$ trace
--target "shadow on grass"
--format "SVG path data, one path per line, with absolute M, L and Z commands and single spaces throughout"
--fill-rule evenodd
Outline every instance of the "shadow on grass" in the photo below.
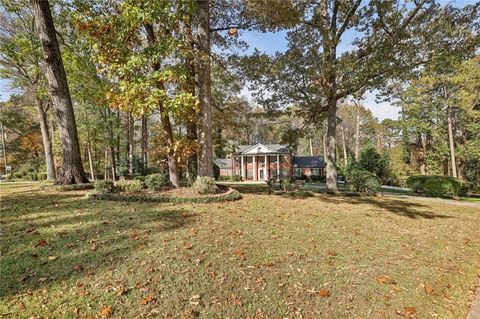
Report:
M 0 207 L 0 226 L 2 230 L 1 248 L 2 252 L 0 275 L 0 297 L 12 296 L 20 291 L 31 290 L 68 280 L 76 280 L 103 270 L 113 268 L 129 255 L 150 245 L 150 236 L 188 226 L 195 221 L 196 214 L 180 209 L 151 204 L 147 205 L 124 203 L 96 202 L 84 199 L 82 194 L 49 193 L 33 192 L 23 193 L 17 194 L 13 193 L 3 199 L 2 207 Z
M 421 218 L 427 219 L 444 218 L 455 218 L 452 216 L 424 210 L 430 206 L 411 201 L 388 198 L 360 197 L 347 197 L 324 195 L 321 200 L 335 204 L 368 204 L 379 208 L 400 216 L 402 216 L 414 219 Z

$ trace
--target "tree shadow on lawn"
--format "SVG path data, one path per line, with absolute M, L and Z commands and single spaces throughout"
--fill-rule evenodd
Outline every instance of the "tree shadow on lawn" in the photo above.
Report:
M 454 218 L 454 216 L 436 213 L 431 211 L 427 211 L 426 208 L 431 208 L 429 206 L 418 203 L 405 200 L 386 198 L 360 197 L 344 197 L 328 195 L 322 195 L 321 198 L 324 201 L 335 204 L 368 204 L 390 212 L 397 215 L 415 219 L 420 218 L 429 219 L 442 218 L 440 219 Z
M 174 209 L 170 206 L 162 209 L 162 205 L 118 203 L 90 201 L 82 198 L 84 194 L 35 193 L 12 195 L 6 201 L 10 205 L 17 203 L 30 203 L 28 213 L 17 209 L 12 213 L 6 206 L 0 209 L 2 234 L 1 245 L 2 253 L 0 275 L 0 297 L 9 297 L 21 291 L 37 289 L 67 280 L 75 280 L 96 272 L 111 268 L 120 263 L 129 255 L 148 246 L 151 242 L 149 236 L 164 232 L 166 237 L 169 231 L 188 226 L 194 222 L 197 214 L 181 209 Z M 15 211 L 21 216 L 19 220 L 15 218 Z

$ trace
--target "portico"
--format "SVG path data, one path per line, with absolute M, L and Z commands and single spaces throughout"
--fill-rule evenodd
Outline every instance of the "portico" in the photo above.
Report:
M 288 176 L 291 174 L 288 163 L 290 162 L 290 155 L 287 148 L 282 145 L 264 145 L 260 143 L 252 146 L 245 146 L 240 149 L 238 154 L 234 155 L 232 165 L 235 169 L 236 173 L 241 176 L 243 180 L 262 181 L 267 181 L 271 179 L 275 179 L 281 176 Z

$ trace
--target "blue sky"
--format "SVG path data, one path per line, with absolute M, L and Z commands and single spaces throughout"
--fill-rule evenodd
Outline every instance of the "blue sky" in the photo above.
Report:
M 256 49 L 264 53 L 272 54 L 278 51 L 285 51 L 287 44 L 285 37 L 285 32 L 271 33 L 247 32 L 239 31 L 239 36 L 249 44 L 249 48 L 247 52 Z M 387 118 L 397 119 L 399 109 L 387 102 L 377 103 L 375 100 L 375 92 L 371 93 L 367 93 L 363 102 L 365 106 L 372 110 L 373 114 L 380 120 Z M 4 79 L 0 79 L 0 101 L 6 101 L 13 92 L 15 91 L 9 88 L 8 82 Z M 476 1 L 470 0 L 460 0 L 452 1 L 440 0 L 439 2 L 443 4 L 452 4 L 459 7 L 476 3 Z M 348 43 L 351 38 L 347 36 L 344 43 L 344 49 L 340 48 L 340 52 L 348 48 Z M 247 97 L 252 98 L 246 87 L 241 93 Z

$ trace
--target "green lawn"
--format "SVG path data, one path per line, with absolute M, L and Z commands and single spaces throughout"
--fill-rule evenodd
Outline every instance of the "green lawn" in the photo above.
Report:
M 389 197 L 338 197 L 311 193 L 307 196 L 245 194 L 241 201 L 216 204 L 137 204 L 85 200 L 83 191 L 59 193 L 36 190 L 36 184 L 0 184 L 1 221 L 0 318 L 94 318 L 103 315 L 113 318 L 396 318 L 414 316 L 418 318 L 465 318 L 469 307 L 469 292 L 478 282 L 480 271 L 480 237 L 478 231 L 480 208 Z

